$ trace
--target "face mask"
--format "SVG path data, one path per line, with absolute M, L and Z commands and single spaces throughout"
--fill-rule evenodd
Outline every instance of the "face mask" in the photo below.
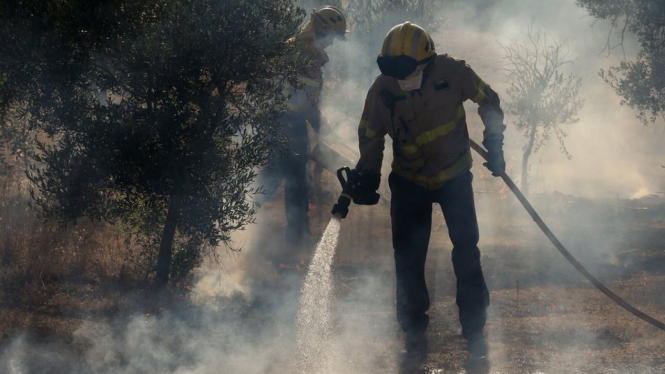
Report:
M 421 87 L 423 75 L 423 69 L 418 69 L 418 70 L 403 80 L 398 80 L 399 85 L 402 91 L 407 91 L 417 90 Z
M 327 33 L 315 39 L 315 42 L 319 48 L 324 49 L 325 49 L 333 44 L 334 38 L 334 34 L 330 33 Z

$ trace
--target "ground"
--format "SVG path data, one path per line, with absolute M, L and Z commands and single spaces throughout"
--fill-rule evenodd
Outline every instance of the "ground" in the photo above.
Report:
M 488 354 L 484 356 L 469 354 L 466 343 L 461 336 L 454 299 L 454 276 L 450 259 L 451 247 L 440 211 L 434 210 L 435 219 L 427 267 L 428 284 L 432 300 L 427 359 L 419 363 L 421 371 L 408 367 L 397 357 L 403 337 L 394 323 L 393 305 L 394 281 L 388 206 L 352 207 L 349 217 L 343 223 L 335 269 L 338 293 L 338 312 L 346 331 L 340 334 L 351 341 L 347 359 L 354 362 L 347 370 L 351 373 L 415 372 L 522 373 L 665 373 L 665 333 L 628 313 L 595 288 L 574 269 L 548 240 L 501 182 L 487 177 L 487 172 L 475 167 L 477 208 L 480 221 L 482 261 L 492 300 L 486 332 Z M 665 321 L 665 302 L 662 297 L 665 278 L 665 201 L 655 196 L 638 200 L 594 201 L 552 193 L 531 196 L 532 204 L 565 246 L 603 283 L 634 306 L 661 321 Z
M 436 208 L 426 274 L 432 302 L 426 354 L 416 361 L 403 354 L 403 338 L 394 317 L 394 274 L 388 205 L 384 202 L 372 207 L 352 205 L 349 217 L 343 220 L 333 266 L 332 339 L 323 354 L 328 364 L 322 373 L 665 373 L 665 333 L 623 310 L 584 279 L 556 250 L 501 182 L 474 166 L 474 184 L 481 235 L 482 262 L 492 298 L 486 330 L 487 354 L 472 353 L 462 337 L 454 301 L 454 278 L 450 258 L 451 247 L 442 215 Z M 296 315 L 301 284 L 307 269 L 281 268 L 273 256 L 279 248 L 284 227 L 283 195 L 279 193 L 262 208 L 256 230 L 248 230 L 254 238 L 242 253 L 231 255 L 211 289 L 224 292 L 206 294 L 195 287 L 190 301 L 185 288 L 157 311 L 146 307 L 146 290 L 132 290 L 117 279 L 112 282 L 97 278 L 40 275 L 37 281 L 24 280 L 25 285 L 3 279 L 0 331 L 0 372 L 15 373 L 296 373 L 304 360 L 297 345 Z M 592 274 L 631 304 L 660 321 L 665 321 L 665 201 L 656 195 L 637 200 L 593 201 L 550 192 L 529 197 L 535 208 L 557 236 Z M 322 182 L 322 194 L 309 205 L 314 241 L 321 235 L 330 220 L 330 209 L 338 188 L 332 174 L 325 173 Z M 306 259 L 314 249 L 304 249 Z

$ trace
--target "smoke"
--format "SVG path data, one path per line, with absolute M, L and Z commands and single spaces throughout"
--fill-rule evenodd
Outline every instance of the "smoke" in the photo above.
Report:
M 576 5 L 574 0 L 560 1 L 529 0 L 525 1 L 499 0 L 480 2 L 446 1 L 433 18 L 440 23 L 428 26 L 438 53 L 448 53 L 464 60 L 497 91 L 504 102 L 508 99 L 502 47 L 523 38 L 529 27 L 543 28 L 556 38 L 568 40 L 570 64 L 564 66 L 563 73 L 573 73 L 583 78 L 580 96 L 585 102 L 577 123 L 565 126 L 565 144 L 573 159 L 566 159 L 554 137 L 530 159 L 531 202 L 561 240 L 576 257 L 605 283 L 639 273 L 645 265 L 625 254 L 633 247 L 647 248 L 663 240 L 662 232 L 638 226 L 649 221 L 631 212 L 641 203 L 628 200 L 651 197 L 662 203 L 665 180 L 661 165 L 665 164 L 665 124 L 662 120 L 649 126 L 642 126 L 631 108 L 621 105 L 621 99 L 597 73 L 601 70 L 635 58 L 639 47 L 634 36 L 628 34 L 622 47 L 605 49 L 612 28 L 609 22 L 597 21 Z M 498 294 L 524 286 L 524 294 L 533 296 L 533 287 L 561 286 L 571 292 L 549 293 L 530 305 L 568 305 L 573 288 L 580 286 L 581 278 L 556 251 L 501 182 L 488 177 L 479 156 L 475 155 L 474 176 L 484 264 L 491 289 Z M 357 148 L 356 130 L 367 91 L 378 72 L 375 61 L 386 33 L 393 24 L 385 24 L 359 34 L 352 29 L 347 42 L 336 42 L 329 50 L 331 61 L 325 70 L 329 81 L 323 95 L 323 114 L 334 130 L 331 142 L 341 142 Z M 523 148 L 526 140 L 515 128 L 512 117 L 507 116 L 505 146 L 508 173 L 519 183 Z M 534 344 L 568 338 L 585 347 L 602 346 L 615 338 L 587 330 L 546 337 L 530 337 Z M 482 125 L 474 103 L 465 104 L 472 139 L 481 141 Z M 602 363 L 572 351 L 567 351 L 568 367 L 603 367 Z M 450 245 L 444 233 L 434 233 L 430 248 L 449 249 Z M 562 325 L 560 319 L 548 316 L 542 318 L 543 331 L 555 330 Z M 509 348 L 497 343 L 493 360 L 498 364 L 511 354 Z M 385 149 L 382 186 L 386 186 L 392 150 Z M 375 232 L 369 220 L 354 222 L 362 233 Z M 577 305 L 608 304 L 606 299 L 576 300 Z M 530 370 L 561 365 L 560 361 L 552 358 Z M 398 23 L 409 20 L 427 26 L 416 19 L 407 19 L 396 14 L 385 17 Z M 436 290 L 435 296 L 450 300 L 450 287 Z M 495 332 L 510 345 L 510 334 L 499 327 Z M 573 331 L 593 322 L 580 317 Z M 377 214 L 389 215 L 387 209 L 376 207 Z M 610 46 L 614 47 L 618 39 L 611 34 Z M 443 278 L 439 267 L 436 287 Z M 440 212 L 435 208 L 435 221 Z M 392 334 L 387 326 L 384 334 Z
M 502 47 L 522 39 L 529 26 L 546 29 L 554 37 L 569 41 L 569 57 L 574 63 L 564 66 L 563 73 L 574 73 L 583 78 L 581 97 L 587 102 L 579 116 L 579 122 L 563 128 L 569 134 L 564 143 L 574 158 L 570 161 L 561 153 L 557 139 L 552 139 L 537 153 L 533 155 L 531 164 L 532 192 L 543 193 L 556 191 L 566 194 L 591 198 L 637 198 L 665 190 L 661 165 L 665 157 L 662 146 L 665 135 L 665 123 L 660 122 L 648 127 L 641 125 L 632 109 L 621 105 L 621 98 L 597 75 L 600 69 L 616 65 L 624 58 L 633 59 L 637 52 L 634 36 L 628 35 L 622 48 L 604 50 L 610 30 L 609 22 L 596 21 L 572 1 L 505 1 L 486 2 L 494 5 L 480 6 L 472 2 L 450 1 L 435 18 L 441 21 L 440 25 L 430 30 L 439 53 L 448 53 L 464 60 L 507 101 L 505 91 L 508 87 L 505 77 Z M 338 64 L 348 69 L 349 78 L 324 94 L 324 112 L 328 121 L 337 129 L 340 141 L 356 144 L 355 131 L 367 90 L 378 70 L 374 61 L 379 52 L 383 38 L 390 26 L 386 26 L 367 35 L 350 35 L 349 41 L 333 45 L 329 71 L 336 71 Z M 519 176 L 523 149 L 526 139 L 514 129 L 513 119 L 507 116 L 506 151 L 509 172 Z M 467 103 L 469 126 L 478 128 L 482 126 L 472 103 Z M 614 36 L 610 41 L 614 47 L 617 41 Z
M 506 85 L 502 62 L 502 46 L 520 38 L 529 25 L 544 26 L 554 35 L 570 39 L 570 57 L 576 61 L 566 68 L 584 78 L 581 96 L 587 101 L 577 123 L 567 127 L 566 146 L 574 158 L 566 160 L 553 140 L 532 157 L 531 188 L 534 207 L 577 258 L 608 282 L 638 272 L 642 265 L 631 269 L 624 253 L 651 239 L 662 241 L 662 233 L 646 227 L 634 233 L 627 199 L 637 199 L 665 192 L 662 122 L 644 128 L 597 72 L 635 54 L 634 39 L 626 39 L 626 49 L 603 50 L 610 27 L 606 22 L 596 22 L 572 1 L 496 0 L 479 7 L 472 2 L 447 1 L 433 18 L 439 22 L 430 29 L 438 53 L 449 53 L 464 60 L 505 99 Z M 282 196 L 278 193 L 259 210 L 258 223 L 234 234 L 233 242 L 244 249 L 238 254 L 221 249 L 219 261 L 212 259 L 198 270 L 198 281 L 192 290 L 194 305 L 168 310 L 157 316 L 141 314 L 83 323 L 68 344 L 37 340 L 27 335 L 12 340 L 0 352 L 0 372 L 13 374 L 34 373 L 297 373 L 301 352 L 296 349 L 296 321 L 303 271 L 279 268 L 272 255 L 279 252 L 285 224 Z M 599 332 L 589 327 L 584 306 L 607 301 L 590 300 L 574 289 L 581 288 L 581 279 L 555 251 L 499 180 L 490 178 L 475 154 L 474 184 L 481 235 L 482 262 L 493 298 L 488 325 L 492 363 L 509 368 L 525 358 L 510 347 L 528 342 L 546 352 L 548 341 L 563 351 L 560 357 L 540 353 L 541 361 L 508 372 L 535 372 L 565 364 L 571 373 L 586 365 L 603 364 L 565 347 L 569 338 L 586 349 L 602 346 L 606 334 L 623 334 L 636 325 L 628 323 L 622 331 Z M 334 287 L 331 302 L 334 328 L 329 366 L 336 373 L 398 373 L 402 335 L 394 319 L 394 279 L 388 207 L 381 204 L 374 207 L 353 206 L 348 218 L 342 222 L 340 244 L 333 273 Z M 367 91 L 378 72 L 375 60 L 391 22 L 361 34 L 352 29 L 347 42 L 336 41 L 328 50 L 331 60 L 324 70 L 327 81 L 323 94 L 323 113 L 332 130 L 323 140 L 357 149 L 357 126 Z M 446 363 L 453 373 L 463 370 L 453 352 L 462 351 L 454 301 L 454 283 L 449 254 L 451 247 L 440 211 L 436 207 L 428 268 L 433 320 L 430 334 L 439 341 L 437 360 Z M 506 157 L 510 176 L 519 176 L 524 139 L 507 116 Z M 471 102 L 466 108 L 471 134 L 477 142 L 483 127 Z M 392 154 L 387 140 L 381 193 L 385 195 Z M 493 321 L 527 316 L 517 332 Z M 569 318 L 566 310 L 556 319 L 548 312 L 574 309 L 576 318 Z M 320 222 L 313 220 L 313 245 L 321 232 Z M 403 23 L 402 14 L 391 14 L 385 18 Z M 336 186 L 323 186 L 336 194 Z
M 157 317 L 137 315 L 127 320 L 119 320 L 106 323 L 91 322 L 82 324 L 73 336 L 71 344 L 87 346 L 82 358 L 71 352 L 71 348 L 64 344 L 46 344 L 23 337 L 16 339 L 0 358 L 0 371 L 10 374 L 37 373 L 202 373 L 254 373 L 279 372 L 278 367 L 290 372 L 289 366 L 281 361 L 293 356 L 279 344 L 281 332 L 277 325 L 271 325 L 261 332 L 249 322 L 265 322 L 245 318 L 236 311 L 220 303 L 184 310 L 169 311 Z
M 610 30 L 609 23 L 592 19 L 573 1 L 497 0 L 478 5 L 472 2 L 445 1 L 429 26 L 438 53 L 448 53 L 464 60 L 507 101 L 502 47 L 523 37 L 529 26 L 546 28 L 553 36 L 568 40 L 570 63 L 562 71 L 583 77 L 581 96 L 586 102 L 577 123 L 567 126 L 566 147 L 573 156 L 570 161 L 563 155 L 555 138 L 531 157 L 531 200 L 536 209 L 573 254 L 605 283 L 638 273 L 642 267 L 626 261 L 625 253 L 633 244 L 637 234 L 656 241 L 663 236 L 652 229 L 634 234 L 635 216 L 627 216 L 632 203 L 627 200 L 657 195 L 665 189 L 665 180 L 661 166 L 665 161 L 662 147 L 664 123 L 644 127 L 636 118 L 632 109 L 621 105 L 621 99 L 598 75 L 598 71 L 635 57 L 637 51 L 635 39 L 629 35 L 624 42 L 624 48 L 604 49 Z M 508 331 L 509 327 L 489 325 L 496 338 L 493 345 L 492 362 L 499 367 L 511 367 L 508 363 L 515 354 L 510 347 L 517 335 L 537 346 L 554 343 L 564 352 L 567 368 L 604 367 L 602 360 L 594 360 L 567 347 L 565 341 L 574 340 L 576 345 L 590 349 L 616 343 L 615 332 L 597 332 L 588 328 L 596 317 L 576 314 L 575 322 L 562 323 L 566 313 L 557 316 L 550 313 L 571 304 L 570 295 L 575 294 L 575 303 L 582 309 L 609 302 L 600 298 L 587 299 L 577 292 L 582 279 L 556 251 L 501 182 L 488 176 L 478 155 L 474 155 L 475 165 L 473 169 L 485 272 L 494 298 L 490 314 L 503 322 L 507 312 L 522 316 L 535 316 L 542 331 L 554 331 L 566 325 L 566 332 L 542 334 Z M 388 222 L 389 212 L 384 205 L 367 208 L 355 206 L 347 219 L 343 222 L 336 268 L 338 291 L 336 295 L 337 316 L 335 356 L 329 366 L 339 373 L 397 372 L 401 334 L 394 321 L 392 294 L 394 290 L 389 224 L 377 227 L 376 221 Z M 370 30 L 351 30 L 347 42 L 336 41 L 327 51 L 331 59 L 324 69 L 326 83 L 322 97 L 322 112 L 332 132 L 321 138 L 334 147 L 351 147 L 357 150 L 357 128 L 367 91 L 379 72 L 375 62 L 385 35 L 394 24 L 408 20 L 421 24 L 418 18 L 406 19 L 398 13 L 385 15 L 386 22 Z M 443 326 L 447 339 L 455 339 L 454 279 L 447 254 L 451 248 L 440 211 L 435 209 L 428 277 L 434 307 L 431 312 Z M 516 130 L 511 117 L 507 116 L 505 147 L 509 175 L 519 177 L 525 137 Z M 465 103 L 472 139 L 481 141 L 482 124 L 473 103 Z M 525 372 L 562 366 L 561 360 L 547 355 L 540 363 L 512 370 Z M 390 197 L 386 186 L 391 158 L 390 141 L 386 141 L 383 168 L 382 195 Z M 551 286 L 563 288 L 561 292 L 552 292 Z M 336 186 L 326 185 L 336 194 Z M 273 215 L 274 210 L 260 214 Z
M 597 21 L 572 1 L 552 1 L 532 0 L 524 1 L 498 0 L 479 2 L 452 1 L 443 3 L 433 17 L 434 25 L 426 25 L 433 38 L 438 53 L 447 53 L 465 60 L 499 95 L 504 103 L 508 100 L 506 93 L 508 86 L 503 58 L 503 47 L 523 38 L 529 27 L 546 29 L 554 38 L 568 41 L 571 64 L 564 65 L 562 72 L 575 74 L 583 78 L 580 96 L 586 101 L 576 123 L 564 126 L 566 147 L 572 156 L 569 161 L 561 151 L 557 139 L 553 137 L 536 153 L 531 156 L 529 169 L 531 197 L 536 208 L 551 213 L 544 218 L 557 222 L 581 222 L 577 230 L 563 233 L 569 237 L 563 241 L 589 255 L 590 260 L 609 259 L 624 250 L 626 233 L 631 224 L 622 218 L 627 200 L 653 196 L 662 197 L 665 190 L 665 172 L 661 165 L 665 163 L 665 123 L 658 122 L 649 126 L 642 126 L 631 108 L 621 105 L 621 99 L 598 74 L 599 70 L 614 66 L 624 59 L 634 59 L 639 49 L 634 35 L 627 35 L 622 47 L 605 49 L 609 35 L 612 48 L 618 41 L 609 22 Z M 325 71 L 329 82 L 323 95 L 323 114 L 335 131 L 331 141 L 358 147 L 356 130 L 367 91 L 378 71 L 375 61 L 386 33 L 394 24 L 382 24 L 374 29 L 351 32 L 347 42 L 336 42 L 329 50 L 331 60 Z M 483 237 L 493 238 L 506 231 L 505 222 L 499 220 L 525 217 L 525 211 L 505 189 L 498 204 L 496 193 L 503 189 L 501 181 L 490 181 L 478 155 L 474 155 L 475 188 L 483 194 L 477 195 L 479 215 L 488 217 L 481 229 Z M 525 136 L 516 129 L 511 116 L 506 116 L 505 154 L 508 172 L 519 185 Z M 482 140 L 482 123 L 476 113 L 476 105 L 468 101 L 465 105 L 471 136 L 477 142 Z M 385 191 L 390 170 L 391 150 L 386 148 L 384 155 L 382 187 Z M 405 19 L 394 13 L 384 19 L 421 23 L 419 19 Z M 563 210 L 547 209 L 563 203 Z M 589 201 L 597 202 L 605 208 L 595 208 Z M 546 241 L 542 248 L 550 250 Z

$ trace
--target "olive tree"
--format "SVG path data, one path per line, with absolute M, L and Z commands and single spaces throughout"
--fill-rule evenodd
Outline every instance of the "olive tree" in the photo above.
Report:
M 507 80 L 510 86 L 507 91 L 508 101 L 505 107 L 506 112 L 516 118 L 514 122 L 518 130 L 522 131 L 526 139 L 522 156 L 521 186 L 524 192 L 528 194 L 528 173 L 530 156 L 538 151 L 554 135 L 559 142 L 561 152 L 568 158 L 572 157 L 565 147 L 565 139 L 567 135 L 562 126 L 578 122 L 577 114 L 584 104 L 584 100 L 578 97 L 581 79 L 572 73 L 564 74 L 561 69 L 574 61 L 568 59 L 568 41 L 553 38 L 546 30 L 535 30 L 530 26 L 523 39 L 504 47 L 504 60 L 506 64 Z
M 281 95 L 283 80 L 292 78 L 295 67 L 292 60 L 284 57 L 292 48 L 286 41 L 295 33 L 304 13 L 289 0 L 173 0 L 93 2 L 56 0 L 42 1 L 15 1 L 3 8 L 4 28 L 20 28 L 23 34 L 6 43 L 3 48 L 15 48 L 28 67 L 12 66 L 12 60 L 2 60 L 4 69 L 1 96 L 5 107 L 23 108 L 20 117 L 37 130 L 37 149 L 28 176 L 34 186 L 33 198 L 47 216 L 68 223 L 83 217 L 123 224 L 143 239 L 154 265 L 156 285 L 165 286 L 173 273 L 173 261 L 188 268 L 195 266 L 203 248 L 228 243 L 230 233 L 253 221 L 254 207 L 248 198 L 255 169 L 267 162 L 268 152 L 281 144 L 278 119 L 284 111 L 285 98 Z
M 612 27 L 607 39 L 606 50 L 622 46 L 626 35 L 630 33 L 637 37 L 639 44 L 639 52 L 634 60 L 623 60 L 619 65 L 606 70 L 601 70 L 600 74 L 622 98 L 622 104 L 626 104 L 637 111 L 637 117 L 645 124 L 652 123 L 659 117 L 665 119 L 665 3 L 661 0 L 577 0 L 577 4 L 587 10 L 590 14 L 598 19 L 609 20 Z

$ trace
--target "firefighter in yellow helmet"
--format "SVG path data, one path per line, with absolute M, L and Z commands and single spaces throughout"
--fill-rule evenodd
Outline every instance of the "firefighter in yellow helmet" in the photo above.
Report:
M 463 335 L 470 343 L 483 342 L 482 331 L 486 321 L 486 309 L 489 304 L 489 293 L 483 276 L 477 244 L 479 237 L 472 187 L 471 158 L 468 132 L 463 104 L 468 99 L 480 105 L 478 111 L 485 127 L 483 143 L 489 152 L 490 160 L 486 165 L 496 177 L 505 169 L 502 147 L 505 128 L 498 95 L 463 61 L 445 54 L 437 55 L 432 38 L 420 26 L 407 22 L 393 27 L 386 36 L 377 62 L 381 72 L 369 89 L 358 130 L 361 157 L 355 169 L 360 176 L 353 198 L 355 203 L 376 203 L 386 133 L 392 140 L 394 158 L 390 175 L 392 232 L 396 270 L 396 305 L 398 322 L 407 334 L 406 347 L 408 351 L 417 350 L 426 344 L 425 331 L 429 322 L 427 311 L 430 305 L 424 272 L 431 227 L 432 203 L 439 204 L 444 214 L 453 246 L 452 260 L 457 282 L 456 298 Z
M 287 223 L 286 234 L 286 244 L 276 260 L 287 263 L 300 261 L 301 249 L 305 246 L 310 235 L 308 220 L 308 187 L 306 169 L 310 144 L 308 137 L 308 123 L 317 134 L 321 126 L 321 117 L 319 105 L 320 96 L 323 85 L 322 67 L 330 60 L 324 49 L 331 45 L 334 39 L 345 40 L 347 32 L 347 22 L 341 11 L 332 6 L 324 6 L 313 10 L 308 20 L 296 36 L 288 41 L 296 44 L 296 54 L 292 57 L 299 62 L 297 82 L 289 82 L 284 85 L 283 94 L 288 97 L 287 110 L 281 120 L 284 125 L 284 134 L 289 141 L 289 155 L 277 154 L 272 157 L 269 166 L 260 173 L 256 184 L 263 186 L 265 193 L 259 197 L 259 204 L 269 200 L 283 180 L 285 189 L 285 207 Z

